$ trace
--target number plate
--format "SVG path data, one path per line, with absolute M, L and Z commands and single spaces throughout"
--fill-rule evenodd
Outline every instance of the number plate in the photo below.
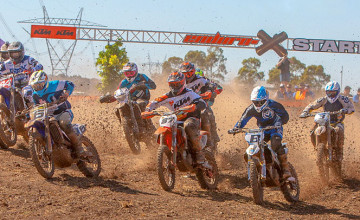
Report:
M 246 133 L 245 138 L 245 140 L 249 143 L 258 143 L 260 139 L 261 135 L 261 133 Z

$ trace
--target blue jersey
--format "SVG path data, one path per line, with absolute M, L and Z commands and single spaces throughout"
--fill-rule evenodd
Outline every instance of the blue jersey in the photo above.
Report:
M 72 82 L 63 80 L 56 80 L 54 81 L 50 81 L 46 87 L 42 90 L 38 91 L 33 90 L 33 100 L 35 104 L 50 103 L 57 100 L 64 94 L 64 90 L 70 91 L 69 95 L 71 95 L 74 89 L 74 85 Z M 69 109 L 71 109 L 71 104 L 67 101 L 58 107 L 58 108 L 54 113 L 55 115 L 63 112 Z
M 236 124 L 235 127 L 242 128 L 243 128 L 252 117 L 255 117 L 257 120 L 257 125 L 260 127 L 273 126 L 277 122 L 281 122 L 281 124 L 285 124 L 289 121 L 289 116 L 283 105 L 273 100 L 268 100 L 268 103 L 266 107 L 259 112 L 255 109 L 254 105 L 252 104 L 247 108 L 240 119 Z
M 148 100 L 150 99 L 150 89 L 156 89 L 156 84 L 149 78 L 144 74 L 139 73 L 133 81 L 131 82 L 126 79 L 122 80 L 122 81 L 119 86 L 119 88 L 126 88 L 130 89 L 132 86 L 138 84 L 142 82 L 145 84 L 144 86 L 131 93 L 131 96 L 133 100 L 141 99 Z

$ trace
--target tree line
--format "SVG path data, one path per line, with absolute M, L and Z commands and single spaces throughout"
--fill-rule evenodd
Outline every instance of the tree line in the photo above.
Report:
M 223 81 L 227 73 L 226 64 L 227 59 L 223 53 L 223 49 L 218 47 L 209 47 L 206 51 L 192 50 L 187 53 L 184 58 L 174 56 L 169 58 L 162 63 L 162 74 L 168 74 L 178 69 L 182 62 L 187 61 L 194 63 L 197 69 L 198 67 L 205 72 L 207 77 L 216 81 Z M 98 73 L 103 83 L 97 88 L 103 92 L 110 92 L 114 91 L 123 77 L 121 73 L 122 66 L 129 61 L 126 50 L 122 46 L 122 41 L 118 41 L 113 44 L 106 45 L 104 51 L 99 52 L 96 64 L 98 68 Z M 311 65 L 307 66 L 295 57 L 290 57 L 290 66 L 291 84 L 298 84 L 303 83 L 308 84 L 315 89 L 319 89 L 327 83 L 330 79 L 330 75 L 326 74 L 322 65 Z M 261 61 L 256 57 L 244 59 L 241 63 L 242 65 L 239 70 L 235 79 L 240 82 L 252 85 L 259 81 L 264 81 L 265 77 L 265 73 L 263 71 L 259 71 L 261 67 Z M 280 84 L 280 70 L 275 67 L 276 63 L 274 63 L 274 67 L 267 72 L 269 76 L 267 83 L 276 85 Z

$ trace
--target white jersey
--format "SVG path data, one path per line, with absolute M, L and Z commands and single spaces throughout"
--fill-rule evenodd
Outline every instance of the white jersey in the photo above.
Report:
M 186 88 L 193 90 L 195 93 L 200 94 L 206 92 L 208 89 L 209 91 L 208 86 L 212 83 L 209 80 L 203 77 L 201 77 L 197 75 L 195 75 L 195 77 L 193 81 L 189 83 L 186 83 Z M 204 90 L 204 87 L 206 91 L 202 91 Z
M 19 63 L 14 64 L 10 59 L 4 62 L 0 67 L 0 75 L 4 74 L 13 73 L 20 73 L 25 71 L 29 71 L 31 72 L 41 70 L 43 69 L 43 67 L 38 61 L 33 58 L 29 56 L 25 55 L 22 61 Z

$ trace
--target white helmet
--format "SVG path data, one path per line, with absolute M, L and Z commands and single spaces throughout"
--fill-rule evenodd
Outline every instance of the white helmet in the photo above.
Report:
M 251 94 L 251 100 L 253 103 L 254 107 L 257 112 L 260 112 L 267 106 L 268 102 L 268 94 L 264 86 L 258 86 L 254 88 Z
M 334 103 L 338 98 L 340 95 L 340 84 L 338 82 L 334 81 L 333 81 L 326 84 L 325 88 L 327 99 L 330 103 Z

